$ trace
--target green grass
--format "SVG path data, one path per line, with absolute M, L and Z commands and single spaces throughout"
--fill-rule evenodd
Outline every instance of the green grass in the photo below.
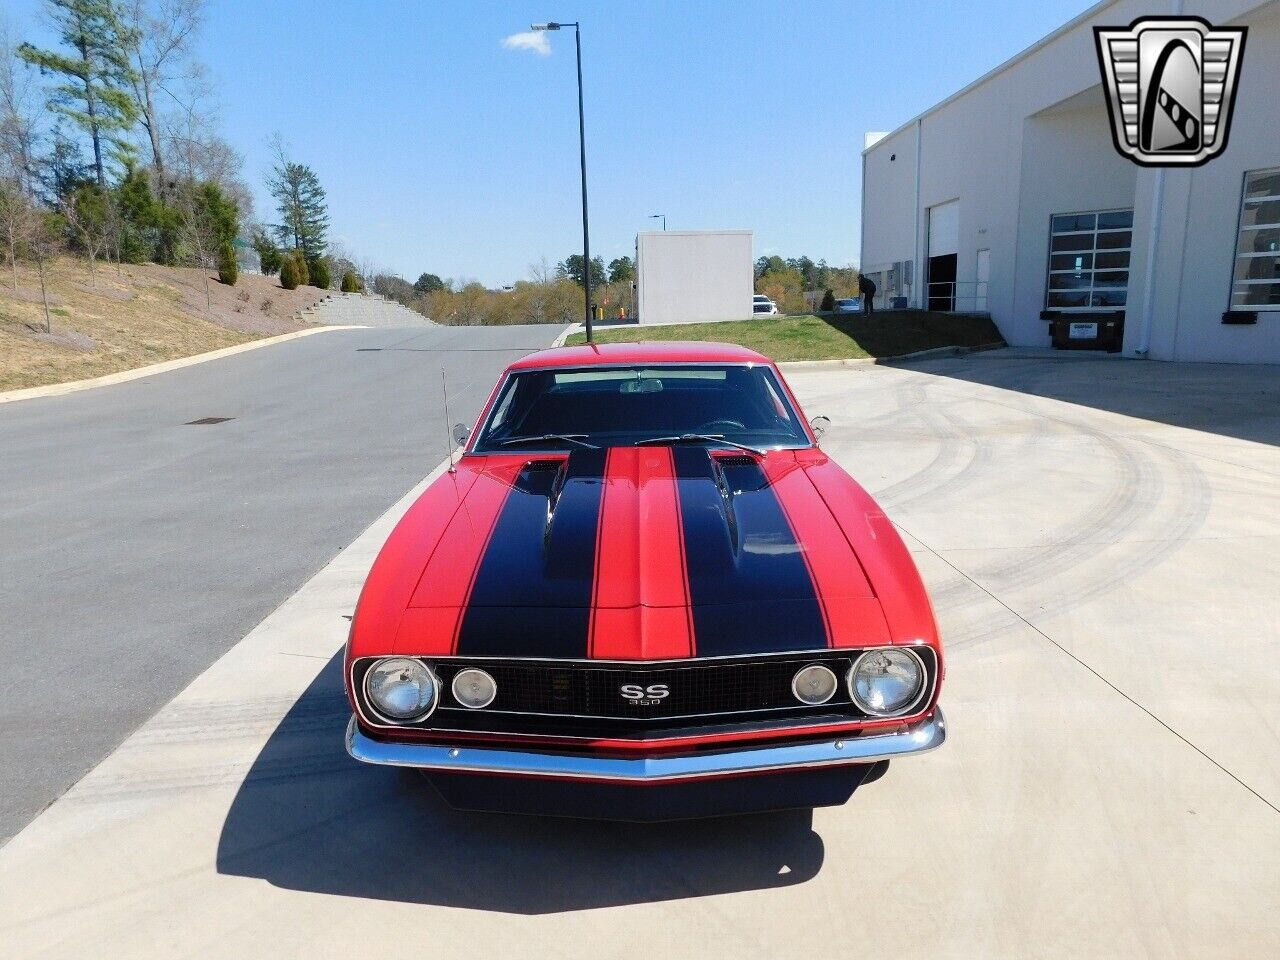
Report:
M 868 318 L 859 314 L 822 317 L 804 315 L 761 318 L 735 322 L 635 327 L 603 327 L 595 332 L 596 343 L 687 340 L 731 343 L 747 347 L 778 361 L 871 358 L 890 357 L 941 347 L 968 347 L 1004 343 L 996 327 L 989 318 L 922 311 L 885 311 Z M 571 335 L 568 344 L 585 344 L 584 334 Z

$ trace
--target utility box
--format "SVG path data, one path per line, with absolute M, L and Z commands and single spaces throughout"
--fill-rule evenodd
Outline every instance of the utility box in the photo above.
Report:
M 637 318 L 640 324 L 668 324 L 745 319 L 751 317 L 754 287 L 752 232 L 748 230 L 725 230 L 721 231 L 660 231 L 639 233 L 636 239 Z

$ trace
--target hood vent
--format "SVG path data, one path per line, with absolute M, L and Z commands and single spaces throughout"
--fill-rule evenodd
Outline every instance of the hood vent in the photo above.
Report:
M 566 460 L 560 459 L 540 459 L 529 461 L 524 468 L 529 471 L 559 471 L 564 465 Z

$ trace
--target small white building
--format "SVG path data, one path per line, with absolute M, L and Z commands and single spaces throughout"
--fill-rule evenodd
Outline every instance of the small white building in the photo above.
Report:
M 687 323 L 750 318 L 754 287 L 752 232 L 748 230 L 723 230 L 719 231 L 660 231 L 639 233 L 636 240 L 637 318 L 641 324 Z
M 1074 316 L 1083 334 L 1091 323 L 1122 323 L 1123 354 L 1170 360 L 1280 363 L 1280 3 L 1255 0 L 1104 0 L 1030 48 L 889 134 L 869 134 L 863 154 L 862 262 L 886 303 L 989 313 L 1012 345 L 1048 345 L 1051 325 L 1067 330 Z M 1202 17 L 1215 26 L 1248 27 L 1227 149 L 1203 166 L 1168 169 L 1143 168 L 1116 152 L 1092 27 L 1128 27 L 1132 20 L 1157 14 Z

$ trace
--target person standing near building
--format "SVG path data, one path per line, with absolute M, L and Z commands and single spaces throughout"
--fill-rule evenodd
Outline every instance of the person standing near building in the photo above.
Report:
M 864 274 L 859 274 L 858 287 L 862 301 L 863 314 L 868 316 L 872 315 L 874 311 L 874 306 L 873 302 L 877 287 L 870 277 Z

